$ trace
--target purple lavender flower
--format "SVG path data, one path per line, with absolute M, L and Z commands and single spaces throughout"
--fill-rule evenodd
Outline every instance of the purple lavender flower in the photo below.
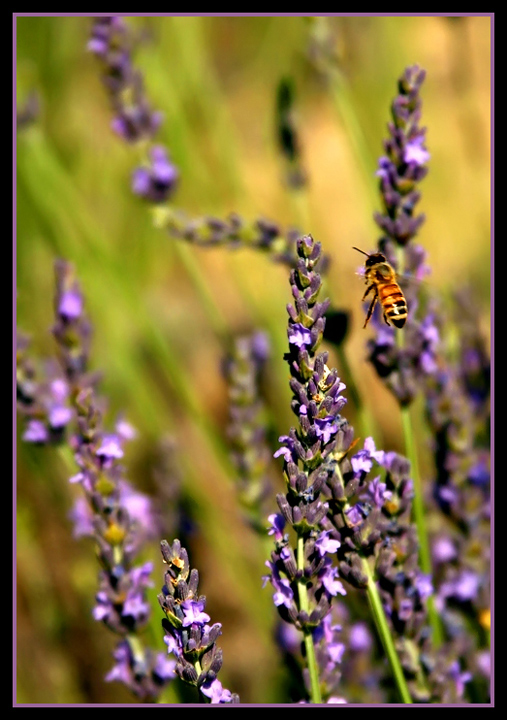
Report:
M 22 435 L 22 439 L 27 442 L 38 444 L 46 444 L 50 439 L 50 435 L 44 421 L 34 419 L 33 420 L 29 420 Z
M 370 481 L 364 493 L 361 497 L 361 499 L 372 504 L 374 506 L 380 508 L 383 506 L 384 502 L 390 500 L 392 497 L 392 491 L 387 490 L 387 484 L 380 481 L 380 476 L 378 476 Z
M 143 140 L 151 141 L 159 128 L 162 120 L 162 113 L 151 110 L 144 93 L 142 75 L 133 68 L 127 26 L 121 18 L 103 17 L 94 19 L 88 49 L 95 54 L 101 65 L 102 71 L 102 79 L 109 91 L 111 103 L 115 113 L 111 128 L 124 140 L 129 143 L 136 143 Z
M 137 168 L 134 172 L 132 178 L 132 189 L 134 193 L 152 202 L 158 203 L 166 201 L 174 190 L 179 173 L 174 164 L 170 162 L 166 151 L 164 147 L 158 145 L 151 148 L 150 153 L 150 166 Z
M 370 583 L 375 582 L 382 601 L 383 608 L 400 652 L 401 669 L 406 675 L 411 695 L 422 700 L 429 700 L 429 690 L 423 685 L 411 682 L 414 672 L 423 679 L 424 670 L 420 653 L 425 645 L 427 630 L 426 602 L 433 590 L 430 578 L 419 570 L 417 533 L 411 518 L 413 491 L 409 462 L 397 453 L 377 450 L 372 438 L 366 438 L 363 448 L 348 456 L 346 451 L 351 449 L 350 435 L 344 453 L 329 465 L 335 470 L 326 483 L 330 493 L 327 519 L 339 534 L 340 544 L 336 551 L 340 576 L 358 589 L 367 589 L 371 592 Z M 364 558 L 371 558 L 371 570 L 365 571 Z
M 289 343 L 293 344 L 299 348 L 312 345 L 312 339 L 311 335 L 310 330 L 300 323 L 294 323 L 288 327 L 288 333 Z
M 430 160 L 430 155 L 424 146 L 425 139 L 423 133 L 408 140 L 403 150 L 403 158 L 405 162 L 410 165 L 411 164 L 416 167 L 422 167 Z
M 316 651 L 316 657 L 319 668 L 319 680 L 324 690 L 323 694 L 327 703 L 347 703 L 346 699 L 337 694 L 341 687 L 341 666 L 346 650 L 346 646 L 343 640 L 342 626 L 335 619 L 334 605 L 333 610 L 324 618 L 322 622 L 313 632 L 313 638 Z M 308 690 L 311 688 L 308 671 L 304 669 L 303 674 L 304 680 Z
M 135 490 L 123 478 L 123 470 L 118 461 L 124 457 L 123 444 L 135 436 L 135 431 L 123 418 L 118 421 L 114 432 L 104 432 L 102 425 L 103 401 L 98 398 L 95 389 L 96 380 L 87 373 L 90 326 L 85 314 L 83 297 L 70 264 L 60 260 L 55 263 L 56 287 L 54 306 L 56 319 L 52 329 L 57 345 L 59 366 L 48 365 L 48 380 L 36 382 L 34 368 L 25 355 L 27 342 L 20 337 L 18 344 L 18 406 L 28 421 L 23 436 L 26 441 L 40 443 L 64 439 L 63 432 L 72 420 L 74 433 L 67 438 L 79 470 L 69 481 L 82 487 L 83 496 L 78 499 L 71 514 L 75 537 L 91 536 L 95 541 L 101 568 L 93 616 L 122 638 L 114 652 L 116 663 L 106 679 L 123 681 L 138 697 L 148 701 L 156 700 L 166 683 L 174 677 L 174 663 L 168 662 L 163 654 L 154 654 L 140 642 L 138 633 L 148 622 L 151 610 L 146 593 L 152 585 L 152 563 L 136 565 L 134 561 L 144 543 L 157 532 L 157 521 L 148 498 Z
M 441 362 L 438 371 L 428 377 L 426 387 L 426 409 L 429 426 L 431 430 L 435 472 L 433 495 L 440 529 L 432 539 L 432 552 L 435 564 L 434 570 L 435 602 L 448 642 L 444 645 L 433 676 L 435 685 L 441 689 L 441 695 L 455 701 L 462 700 L 465 687 L 449 675 L 449 667 L 457 662 L 461 672 L 474 674 L 474 687 L 479 681 L 477 675 L 481 675 L 479 659 L 483 653 L 489 653 L 488 632 L 490 600 L 490 484 L 489 457 L 489 361 L 478 329 L 476 312 L 461 293 L 457 309 L 458 348 L 462 351 L 454 362 Z M 474 357 L 480 362 L 470 373 L 469 348 L 481 349 Z M 482 630 L 476 635 L 469 631 L 474 625 Z
M 315 546 L 321 557 L 324 557 L 326 553 L 334 554 L 338 549 L 341 543 L 335 538 L 331 537 L 331 530 L 321 531 L 315 542 Z
M 126 105 L 121 101 L 116 102 L 116 114 L 111 123 L 111 129 L 123 140 L 131 144 L 146 140 L 152 140 L 162 123 L 163 117 L 160 112 L 152 111 L 146 100 L 142 95 L 141 82 L 140 77 L 135 85 L 140 87 L 136 91 L 137 97 L 134 104 Z M 158 162 L 158 167 L 154 167 L 153 174 L 162 185 L 164 181 L 167 185 L 170 179 L 174 182 L 176 174 L 175 168 L 154 157 L 153 165 Z M 169 173 L 175 177 L 168 178 Z
M 355 474 L 358 475 L 363 472 L 368 473 L 371 471 L 374 461 L 380 464 L 382 464 L 384 457 L 384 451 L 377 451 L 372 437 L 365 438 L 363 449 L 355 453 L 351 460 L 351 464 Z
M 233 702 L 233 696 L 231 692 L 223 687 L 220 681 L 216 678 L 212 680 L 208 679 L 203 682 L 200 687 L 201 693 L 210 699 L 211 704 L 228 704 Z
M 373 639 L 366 623 L 362 622 L 358 622 L 353 624 L 349 631 L 348 642 L 351 649 L 356 652 L 367 651 L 372 647 Z
M 122 17 L 112 16 L 103 16 L 94 19 L 90 40 L 88 41 L 87 48 L 89 51 L 102 58 L 106 58 L 109 53 L 114 50 L 118 43 L 118 39 L 125 31 L 125 25 Z
M 269 581 L 272 585 L 275 591 L 273 595 L 273 602 L 276 607 L 285 606 L 289 611 L 292 607 L 294 600 L 294 592 L 288 578 L 281 575 L 276 563 L 268 561 L 265 562 L 266 566 L 270 569 L 271 573 L 263 578 L 263 587 Z
M 268 520 L 271 526 L 268 529 L 268 535 L 273 535 L 276 541 L 278 542 L 282 540 L 284 533 L 283 533 L 286 523 L 285 518 L 279 513 L 274 513 L 268 516 Z
M 225 689 L 217 679 L 217 675 L 222 665 L 222 651 L 215 643 L 221 632 L 221 624 L 208 625 L 210 618 L 204 611 L 206 598 L 197 595 L 199 577 L 196 569 L 190 569 L 187 552 L 176 539 L 171 545 L 165 539 L 161 543 L 161 549 L 164 562 L 168 566 L 162 591 L 158 596 L 159 602 L 166 615 L 162 623 L 166 633 L 164 638 L 169 654 L 173 654 L 176 660 L 175 672 L 183 681 L 198 688 L 202 701 L 214 704 L 239 702 L 238 696 Z
M 113 654 L 116 663 L 104 679 L 108 682 L 117 681 L 132 689 L 137 696 L 143 700 L 152 701 L 158 697 L 161 691 L 167 683 L 175 678 L 175 661 L 170 659 L 163 653 L 154 653 L 147 651 L 140 658 L 132 641 L 127 639 L 120 642 L 115 649 Z
M 71 288 L 73 289 L 66 290 L 60 295 L 58 306 L 58 314 L 67 321 L 76 320 L 81 317 L 83 310 L 83 299 L 81 294 L 77 288 Z
M 54 303 L 56 321 L 53 326 L 52 331 L 57 343 L 59 354 L 59 360 L 67 382 L 71 385 L 78 379 L 81 384 L 89 384 L 90 380 L 86 375 L 88 361 L 91 327 L 84 313 L 84 303 L 81 291 L 77 283 L 73 266 L 69 263 L 61 259 L 55 262 L 56 289 Z
M 57 366 L 49 363 L 46 369 L 48 377 L 43 380 L 36 380 L 35 370 L 29 362 L 24 347 L 22 352 L 18 350 L 17 357 L 17 405 L 18 411 L 25 421 L 25 426 L 21 436 L 24 441 L 40 445 L 45 444 L 59 444 L 64 441 L 67 428 L 75 416 L 70 400 L 70 385 L 61 375 L 61 369 Z
M 194 624 L 201 626 L 203 626 L 210 620 L 210 616 L 206 613 L 203 612 L 205 604 L 203 599 L 196 601 L 188 599 L 182 602 L 180 606 L 183 612 L 182 626 L 187 627 Z

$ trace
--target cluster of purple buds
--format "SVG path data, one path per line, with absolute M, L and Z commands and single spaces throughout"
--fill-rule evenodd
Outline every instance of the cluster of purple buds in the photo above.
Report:
M 168 566 L 164 577 L 165 583 L 158 597 L 161 606 L 166 616 L 162 623 L 166 633 L 164 639 L 169 652 L 175 659 L 175 672 L 183 681 L 197 688 L 203 702 L 215 704 L 239 703 L 239 697 L 223 687 L 217 676 L 222 666 L 222 650 L 215 644 L 221 633 L 221 623 L 209 624 L 210 616 L 205 612 L 206 598 L 198 595 L 198 571 L 190 568 L 187 552 L 176 538 L 171 546 L 165 539 L 160 543 L 164 563 Z
M 44 380 L 39 380 L 33 363 L 27 354 L 28 344 L 28 339 L 18 334 L 17 341 L 17 411 L 24 419 L 24 429 L 22 435 L 23 441 L 38 444 L 52 444 L 61 442 L 65 437 L 67 427 L 74 416 L 74 411 L 70 401 L 70 390 L 69 385 L 58 367 L 49 366 Z
M 104 17 L 94 18 L 88 49 L 102 62 L 102 79 L 108 90 L 116 113 L 112 126 L 119 136 L 129 142 L 152 139 L 160 126 L 162 119 L 161 113 L 150 111 L 144 92 L 141 74 L 133 67 L 127 26 L 121 17 Z
M 57 443 L 63 441 L 70 423 L 75 417 L 74 400 L 78 390 L 93 385 L 97 378 L 87 372 L 91 327 L 84 313 L 84 301 L 71 264 L 61 259 L 55 262 L 56 290 L 54 300 L 55 321 L 52 331 L 57 343 L 57 361 L 48 361 L 43 380 L 38 378 L 34 365 L 27 355 L 28 339 L 18 334 L 17 341 L 17 405 L 21 415 L 25 418 L 25 428 L 22 436 L 25 441 L 37 444 Z
M 324 694 L 327 698 L 327 703 L 338 704 L 343 704 L 347 702 L 340 693 L 342 676 L 341 669 L 346 648 L 343 638 L 342 625 L 336 622 L 332 611 L 323 620 L 319 627 L 314 630 L 313 635 L 314 644 L 316 649 L 316 657 L 319 668 L 319 681 L 324 690 Z M 304 667 L 303 674 L 307 688 L 310 691 L 308 675 L 308 669 Z M 338 605 L 334 602 L 333 609 Z
M 133 562 L 146 541 L 155 537 L 157 530 L 157 523 L 148 498 L 132 488 L 124 478 L 124 469 L 120 462 L 124 455 L 124 444 L 133 437 L 133 429 L 124 421 L 119 422 L 114 433 L 104 431 L 102 425 L 102 410 L 93 390 L 88 388 L 78 393 L 75 400 L 78 431 L 70 440 L 79 472 L 70 478 L 71 483 L 80 485 L 86 503 L 76 503 L 73 512 L 76 536 L 90 535 L 95 539 L 102 570 L 100 574 L 100 588 L 94 613 L 95 618 L 102 621 L 113 631 L 120 634 L 135 632 L 145 625 L 149 615 L 149 608 L 146 598 L 146 590 L 151 584 L 149 577 L 152 569 L 150 563 L 140 567 L 134 567 Z
M 106 682 L 119 682 L 131 689 L 136 696 L 146 701 L 152 701 L 157 699 L 169 681 L 175 679 L 175 662 L 163 652 L 154 652 L 148 648 L 139 648 L 135 638 L 128 637 L 118 643 L 113 653 L 115 664 L 111 670 L 105 677 Z
M 377 450 L 372 438 L 366 438 L 362 449 L 349 457 L 346 450 L 336 454 L 331 463 L 335 469 L 327 484 L 330 493 L 328 519 L 341 541 L 337 553 L 340 575 L 355 588 L 366 588 L 371 580 L 365 572 L 364 560 L 371 562 L 385 613 L 398 643 L 401 664 L 407 677 L 419 677 L 422 669 L 420 651 L 426 646 L 427 632 L 426 600 L 433 591 L 430 578 L 422 573 L 418 564 L 418 542 L 416 530 L 411 520 L 413 489 L 408 460 L 396 453 Z M 427 686 L 413 683 L 411 687 L 412 696 L 424 700 L 429 698 Z M 343 447 L 349 442 L 349 451 L 352 446 L 344 431 Z
M 399 245 L 405 246 L 416 234 L 424 219 L 424 215 L 414 215 L 414 210 L 421 196 L 416 186 L 427 174 L 426 164 L 430 156 L 425 147 L 425 128 L 420 128 L 421 108 L 420 89 L 425 77 L 425 71 L 417 66 L 407 67 L 399 82 L 399 93 L 392 103 L 392 121 L 388 125 L 389 137 L 384 143 L 385 155 L 380 158 L 377 174 L 380 180 L 380 189 L 385 212 L 375 214 L 375 219 L 380 228 Z
M 145 166 L 141 166 L 134 171 L 132 178 L 132 188 L 133 192 L 151 202 L 156 203 L 164 202 L 167 198 L 170 191 L 175 184 L 178 178 L 178 172 L 176 166 L 170 162 L 166 149 L 162 146 L 156 145 L 149 150 L 149 163 Z
M 127 25 L 121 17 L 98 17 L 94 21 L 88 48 L 101 62 L 103 80 L 109 92 L 112 107 L 115 114 L 112 123 L 112 128 L 122 139 L 131 144 L 138 143 L 151 144 L 162 122 L 162 114 L 151 109 L 144 91 L 142 75 L 133 66 Z M 146 164 L 135 170 L 132 179 L 132 188 L 135 193 L 151 202 L 158 203 L 167 200 L 175 189 L 179 174 L 177 169 L 171 161 L 165 148 L 160 145 L 150 146 Z
M 52 331 L 57 343 L 59 362 L 68 381 L 74 385 L 78 380 L 81 385 L 92 381 L 84 376 L 87 370 L 91 333 L 91 326 L 84 312 L 84 299 L 75 277 L 73 265 L 62 259 L 55 261 L 56 292 L 55 290 L 54 305 L 55 321 Z
M 289 542 L 289 534 L 284 532 L 286 523 L 283 514 L 272 514 L 269 518 L 271 525 L 267 533 L 275 538 L 275 548 L 266 564 L 271 573 L 264 577 L 264 582 L 270 581 L 274 590 L 273 601 L 281 617 L 285 622 L 293 624 L 298 630 L 314 633 L 319 640 L 318 629 L 330 611 L 332 599 L 339 595 L 345 595 L 346 591 L 338 577 L 338 569 L 331 561 L 341 543 L 330 535 L 329 531 L 317 530 L 308 532 L 304 552 L 304 569 L 299 568 L 295 553 Z M 310 607 L 302 610 L 298 589 L 299 582 L 304 582 L 310 590 Z M 328 508 L 322 502 L 324 512 Z

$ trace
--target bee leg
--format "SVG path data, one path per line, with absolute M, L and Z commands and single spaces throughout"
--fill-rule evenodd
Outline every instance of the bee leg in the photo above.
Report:
M 388 320 L 387 315 L 386 316 L 385 312 L 383 316 L 386 323 L 386 324 L 390 326 L 391 325 Z
M 368 311 L 363 328 L 364 329 L 367 325 L 375 307 L 378 298 L 376 292 L 373 298 L 369 308 Z M 368 289 L 368 293 L 370 291 L 373 286 L 372 286 Z
M 374 283 L 373 285 L 372 283 L 366 290 L 363 296 L 362 300 L 366 300 L 365 299 L 368 295 L 375 287 Z

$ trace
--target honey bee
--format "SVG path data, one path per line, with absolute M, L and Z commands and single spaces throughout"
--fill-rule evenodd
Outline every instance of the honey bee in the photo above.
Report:
M 370 305 L 363 328 L 366 328 L 377 302 L 381 305 L 385 322 L 389 325 L 392 324 L 398 328 L 402 328 L 406 322 L 408 309 L 404 295 L 396 280 L 396 274 L 394 269 L 387 261 L 385 256 L 381 252 L 369 254 L 356 247 L 352 248 L 367 256 L 365 263 L 365 280 L 367 288 L 363 296 L 363 301 L 373 290 L 374 296 Z

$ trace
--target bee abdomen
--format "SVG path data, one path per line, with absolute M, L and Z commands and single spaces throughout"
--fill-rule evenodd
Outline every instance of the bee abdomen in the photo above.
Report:
M 391 321 L 395 326 L 399 328 L 403 327 L 406 321 L 408 309 L 404 295 L 398 285 L 393 283 L 382 286 L 379 290 L 379 295 L 386 319 Z

